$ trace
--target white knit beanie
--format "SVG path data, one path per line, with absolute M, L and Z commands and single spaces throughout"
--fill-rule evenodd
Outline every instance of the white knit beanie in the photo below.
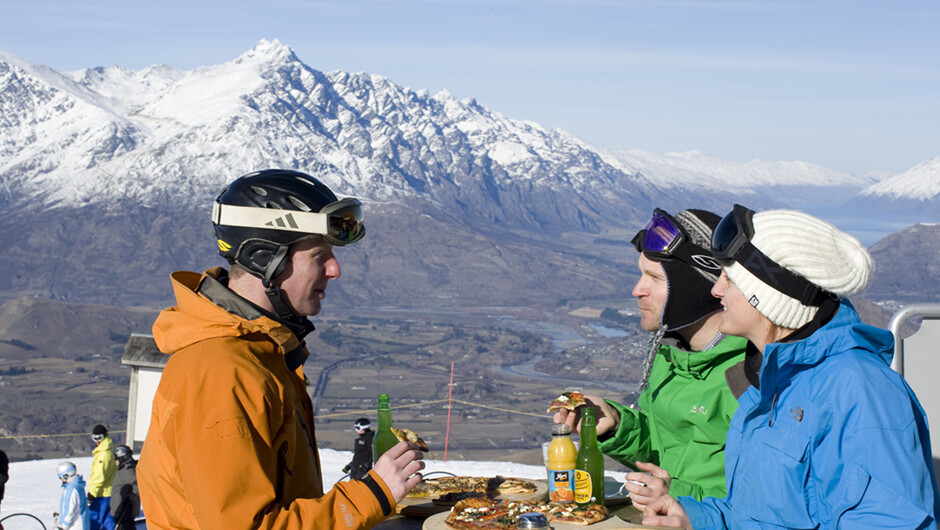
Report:
M 792 210 L 770 210 L 753 214 L 754 235 L 751 241 L 754 246 L 779 265 L 840 297 L 855 294 L 867 288 L 874 265 L 869 253 L 859 241 L 828 223 L 805 213 Z M 819 307 L 807 306 L 764 283 L 736 261 L 731 266 L 724 268 L 727 276 L 758 311 L 774 323 L 786 328 L 796 329 L 811 321 Z

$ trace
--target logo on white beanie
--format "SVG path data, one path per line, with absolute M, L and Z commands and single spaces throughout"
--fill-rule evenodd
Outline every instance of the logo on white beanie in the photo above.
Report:
M 859 241 L 829 223 L 805 213 L 792 210 L 770 210 L 753 214 L 754 233 L 751 243 L 780 266 L 839 297 L 856 294 L 867 288 L 874 265 L 869 253 Z M 796 329 L 811 321 L 819 307 L 804 305 L 796 299 L 784 294 L 763 282 L 737 261 L 725 269 L 729 278 L 759 312 L 776 324 L 786 328 Z

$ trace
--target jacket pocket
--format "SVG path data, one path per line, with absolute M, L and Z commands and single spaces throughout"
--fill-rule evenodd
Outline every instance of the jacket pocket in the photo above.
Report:
M 805 434 L 782 424 L 776 428 L 766 429 L 742 450 L 752 452 L 747 457 L 748 464 L 743 466 L 741 472 L 749 477 L 744 483 L 744 491 L 738 491 L 739 498 L 733 501 L 750 519 L 765 524 L 797 529 L 817 527 L 810 513 L 808 499 L 811 494 L 808 490 L 809 470 L 809 450 L 811 439 Z
M 920 528 L 931 520 L 931 514 L 922 507 L 915 504 L 909 498 L 886 486 L 858 465 L 847 466 L 840 483 L 836 504 L 833 508 L 835 521 L 833 525 L 836 529 L 847 526 L 855 527 L 861 522 L 873 527 Z

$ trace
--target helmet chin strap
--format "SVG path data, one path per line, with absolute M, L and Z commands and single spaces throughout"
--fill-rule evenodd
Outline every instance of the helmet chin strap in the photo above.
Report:
M 288 320 L 296 319 L 303 316 L 297 314 L 288 304 L 284 298 L 282 292 L 279 287 L 273 284 L 273 280 L 276 275 L 284 269 L 284 261 L 289 251 L 289 247 L 285 245 L 279 247 L 266 269 L 264 278 L 262 280 L 265 292 L 276 314 L 283 319 Z

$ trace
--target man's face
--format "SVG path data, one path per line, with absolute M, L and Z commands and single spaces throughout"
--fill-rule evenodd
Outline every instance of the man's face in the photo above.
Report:
M 339 264 L 333 254 L 333 246 L 320 238 L 315 238 L 302 241 L 294 245 L 291 250 L 287 266 L 281 277 L 280 288 L 291 308 L 299 315 L 313 316 L 319 313 L 321 308 L 320 302 L 325 296 L 325 290 L 329 280 L 339 278 L 341 274 Z
M 648 259 L 641 253 L 639 257 L 638 266 L 640 273 L 640 278 L 632 290 L 632 294 L 637 300 L 641 317 L 641 326 L 644 330 L 652 332 L 657 331 L 660 327 L 662 312 L 667 298 L 668 290 L 665 273 L 660 263 Z

